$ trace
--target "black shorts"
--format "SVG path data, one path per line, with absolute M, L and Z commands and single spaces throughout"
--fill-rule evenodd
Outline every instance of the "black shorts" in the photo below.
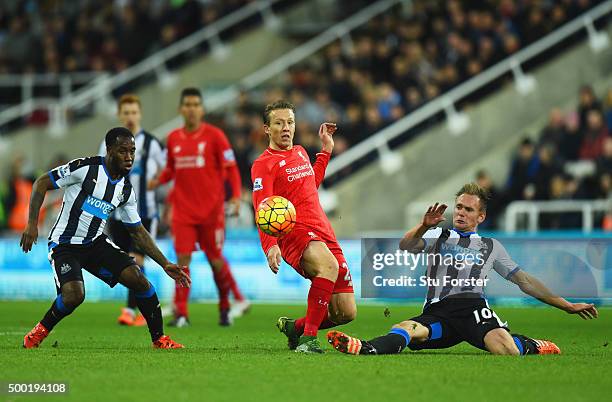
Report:
M 110 237 L 115 244 L 128 253 L 131 252 L 144 255 L 144 252 L 136 247 L 133 243 L 129 232 L 125 226 L 121 221 L 114 219 L 108 219 Z M 151 235 L 155 239 L 157 232 L 158 221 L 157 217 L 152 219 L 142 219 L 142 223 L 144 227 Z
M 55 246 L 49 253 L 49 259 L 54 272 L 54 277 L 57 291 L 59 295 L 62 285 L 71 281 L 83 281 L 82 269 L 86 270 L 112 287 L 117 284 L 121 273 L 124 269 L 132 265 L 136 265 L 134 259 L 128 254 L 120 249 L 109 239 L 105 235 L 101 235 L 89 245 L 81 245 L 63 244 Z
M 467 298 L 457 298 L 449 297 L 426 307 L 421 315 L 410 319 L 426 326 L 429 330 L 429 339 L 422 343 L 411 343 L 408 347 L 412 350 L 448 348 L 464 341 L 480 349 L 485 350 L 484 337 L 490 331 L 497 328 L 503 328 L 509 332 L 507 324 L 502 322 L 497 315 L 489 306 L 485 299 L 473 297 Z

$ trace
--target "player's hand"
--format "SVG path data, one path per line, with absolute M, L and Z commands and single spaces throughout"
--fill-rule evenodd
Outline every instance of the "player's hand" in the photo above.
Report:
M 278 273 L 281 262 L 281 258 L 282 258 L 280 249 L 278 245 L 274 245 L 268 252 L 267 256 L 268 264 L 273 273 L 276 274 Z
M 33 224 L 28 223 L 21 237 L 20 242 L 20 246 L 23 251 L 27 253 L 32 250 L 32 245 L 37 243 L 38 229 L 36 224 L 32 225 Z
M 598 312 L 594 304 L 584 303 L 570 303 L 569 307 L 566 310 L 567 313 L 572 314 L 578 314 L 581 318 L 585 319 L 592 319 L 598 317 Z
M 326 123 L 321 124 L 319 131 L 319 136 L 321 140 L 322 144 L 322 150 L 331 153 L 333 149 L 334 145 L 333 135 L 337 129 L 337 125 L 334 123 L 324 122 Z
M 429 207 L 423 218 L 422 225 L 428 228 L 437 226 L 439 223 L 444 221 L 445 219 L 443 215 L 448 205 L 436 203 Z
M 190 287 L 191 281 L 189 276 L 186 271 L 187 267 L 185 266 L 179 266 L 173 263 L 167 263 L 163 268 L 167 275 L 176 281 L 180 286 L 185 287 Z
M 228 202 L 228 212 L 229 216 L 235 217 L 239 216 L 240 210 L 241 201 L 240 198 L 231 198 Z
M 153 190 L 157 188 L 159 185 L 159 181 L 157 178 L 153 178 L 147 182 L 147 189 L 149 190 Z

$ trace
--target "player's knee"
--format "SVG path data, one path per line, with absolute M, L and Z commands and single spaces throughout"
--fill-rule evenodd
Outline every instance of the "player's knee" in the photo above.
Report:
M 67 307 L 72 310 L 79 306 L 84 301 L 85 297 L 84 289 L 76 287 L 69 289 L 62 289 L 62 298 L 63 304 Z
M 216 271 L 221 271 L 219 270 L 223 269 L 224 264 L 224 260 L 221 258 L 215 258 L 217 259 L 212 259 L 209 261 L 212 269 Z
M 123 270 L 120 277 L 120 282 L 130 289 L 139 292 L 143 292 L 148 290 L 150 286 L 149 282 L 143 273 L 138 266 L 134 265 Z
M 337 311 L 330 317 L 333 322 L 339 325 L 346 324 L 351 322 L 356 319 L 357 313 L 357 309 L 354 304 L 351 306 L 346 306 L 341 309 Z

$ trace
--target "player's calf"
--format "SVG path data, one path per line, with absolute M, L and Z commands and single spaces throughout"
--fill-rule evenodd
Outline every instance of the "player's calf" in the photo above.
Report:
M 392 326 L 392 330 L 397 328 L 405 330 L 409 334 L 411 342 L 418 343 L 424 342 L 429 339 L 429 329 L 420 323 L 412 320 L 406 320 Z

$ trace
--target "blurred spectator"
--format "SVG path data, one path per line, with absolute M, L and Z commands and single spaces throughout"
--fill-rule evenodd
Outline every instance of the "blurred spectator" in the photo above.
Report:
M 605 107 L 605 115 L 606 123 L 608 127 L 608 129 L 612 129 L 612 89 L 609 89 L 606 96 Z
M 555 148 L 552 144 L 546 143 L 541 146 L 538 150 L 537 157 L 538 160 L 536 173 L 533 178 L 533 182 L 535 189 L 534 199 L 539 200 L 547 200 L 551 198 L 550 187 L 550 178 L 562 171 L 556 158 Z
M 604 142 L 608 137 L 608 129 L 605 124 L 601 110 L 595 109 L 588 110 L 586 117 L 586 126 L 580 149 L 580 158 L 592 160 L 596 159 L 602 155 Z
M 579 126 L 581 130 L 585 130 L 587 128 L 588 120 L 588 113 L 593 110 L 601 110 L 601 104 L 597 99 L 593 91 L 592 87 L 588 86 L 584 86 L 580 89 L 579 98 L 579 104 L 578 108 L 579 118 Z
M 579 159 L 579 153 L 582 143 L 583 134 L 580 130 L 579 125 L 579 118 L 577 113 L 571 113 L 566 117 L 564 135 L 562 138 L 560 145 L 560 156 L 566 161 L 574 161 Z
M 512 163 L 506 186 L 508 196 L 510 200 L 518 200 L 528 198 L 532 198 L 533 194 L 527 194 L 528 189 L 528 185 L 534 181 L 538 170 L 538 159 L 535 154 L 535 147 L 531 139 L 525 137 L 519 147 L 518 152 Z
M 23 155 L 16 155 L 11 164 L 11 171 L 8 183 L 8 194 L 5 203 L 5 209 L 8 213 L 8 228 L 12 231 L 17 233 L 24 230 L 28 221 L 29 200 L 32 191 L 33 179 L 24 173 L 25 169 L 26 160 Z M 42 212 L 39 219 L 44 219 Z
M 563 113 L 560 108 L 553 108 L 549 114 L 549 121 L 548 123 L 541 132 L 538 144 L 540 146 L 543 144 L 549 144 L 555 147 L 555 152 L 559 151 L 562 143 L 566 135 L 566 131 Z
M 487 204 L 487 217 L 483 223 L 479 225 L 479 228 L 486 229 L 491 229 L 497 227 L 496 222 L 502 207 L 503 201 L 499 192 L 495 186 L 491 178 L 486 170 L 479 170 L 476 174 L 476 183 L 489 192 L 489 200 Z

